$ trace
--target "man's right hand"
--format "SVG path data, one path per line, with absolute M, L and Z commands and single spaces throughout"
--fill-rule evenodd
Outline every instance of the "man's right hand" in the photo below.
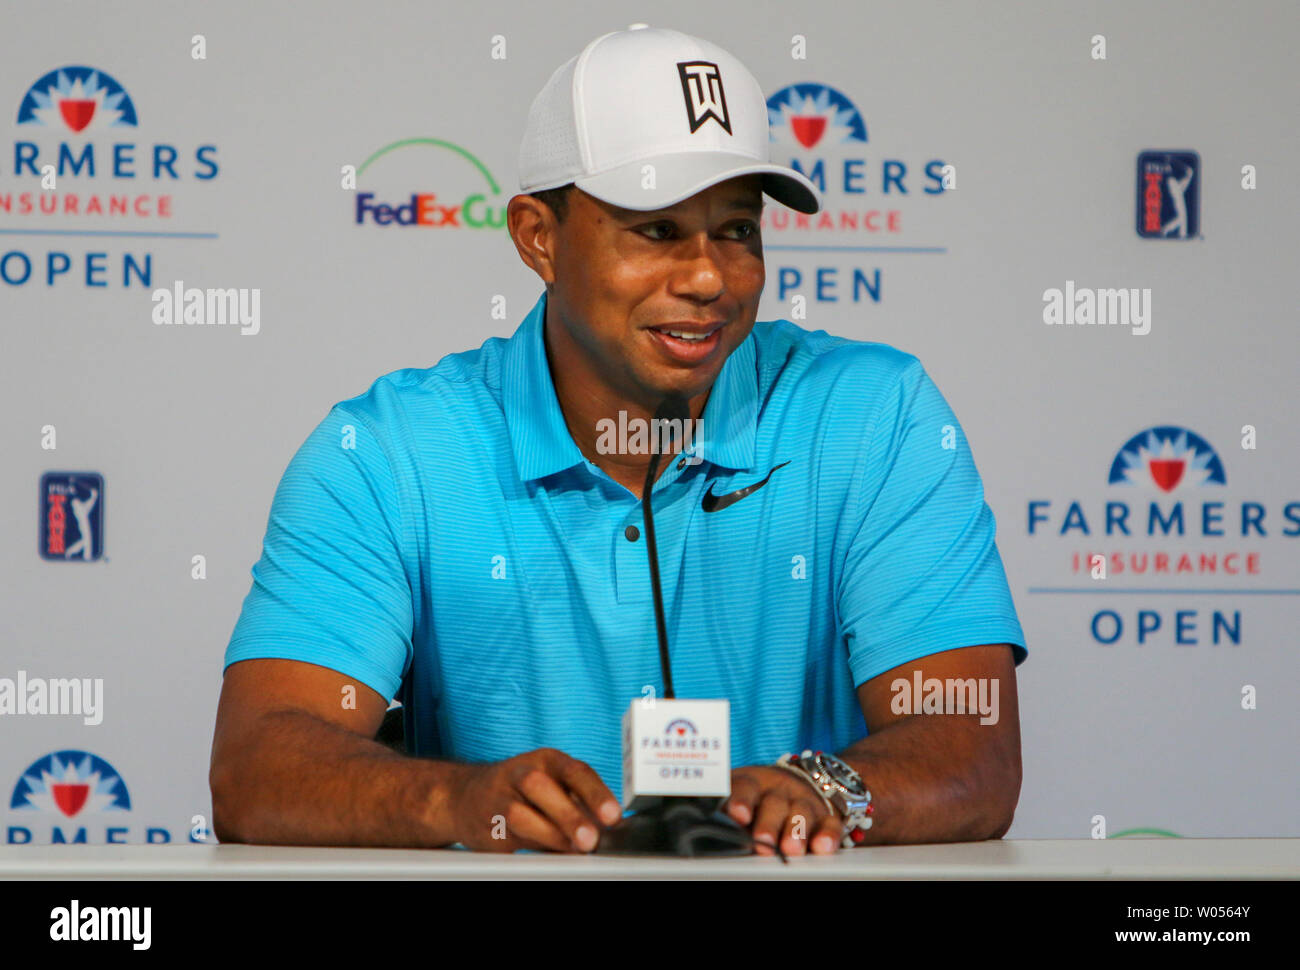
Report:
M 617 823 L 623 812 L 609 789 L 592 767 L 554 748 L 539 748 L 496 763 L 461 765 L 448 794 L 448 806 L 460 844 L 477 851 L 512 852 L 522 849 L 564 852 L 589 852 L 597 846 L 601 827 Z

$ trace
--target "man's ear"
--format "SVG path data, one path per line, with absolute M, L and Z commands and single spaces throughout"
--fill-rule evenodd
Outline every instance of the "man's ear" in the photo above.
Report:
M 558 224 L 553 211 L 543 202 L 524 193 L 511 198 L 507 207 L 507 228 L 523 262 L 539 275 L 549 290 L 555 279 L 554 255 L 558 231 Z

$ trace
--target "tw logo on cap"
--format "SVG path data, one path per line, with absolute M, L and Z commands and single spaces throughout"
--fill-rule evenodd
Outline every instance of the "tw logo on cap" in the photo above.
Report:
M 718 65 L 704 60 L 677 63 L 682 86 L 690 128 L 692 134 L 711 117 L 730 135 L 732 132 Z

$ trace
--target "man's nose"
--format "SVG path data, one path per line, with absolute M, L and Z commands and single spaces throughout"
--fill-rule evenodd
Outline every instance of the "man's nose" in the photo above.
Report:
M 687 292 L 704 299 L 716 298 L 723 291 L 724 279 L 718 244 L 702 233 L 691 239 L 686 249 L 680 256 L 680 268 L 677 273 L 679 292 Z

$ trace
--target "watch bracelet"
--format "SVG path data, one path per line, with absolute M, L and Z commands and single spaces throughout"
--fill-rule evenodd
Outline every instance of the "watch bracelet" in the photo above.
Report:
M 848 826 L 850 819 L 848 814 L 837 809 L 822 789 L 821 785 L 803 765 L 804 758 L 812 753 L 806 750 L 801 756 L 791 751 L 774 762 L 774 766 L 781 767 L 802 778 L 819 794 L 832 810 L 832 814 Z M 865 815 L 853 829 L 846 829 L 841 842 L 841 848 L 849 848 L 859 844 L 861 837 L 873 826 L 872 811 L 868 808 Z M 870 793 L 866 796 L 870 801 Z
M 807 784 L 821 799 L 832 816 L 838 818 L 842 821 L 846 821 L 844 814 L 832 803 L 827 795 L 809 773 L 789 762 L 778 760 L 773 766 L 781 768 L 804 780 Z

